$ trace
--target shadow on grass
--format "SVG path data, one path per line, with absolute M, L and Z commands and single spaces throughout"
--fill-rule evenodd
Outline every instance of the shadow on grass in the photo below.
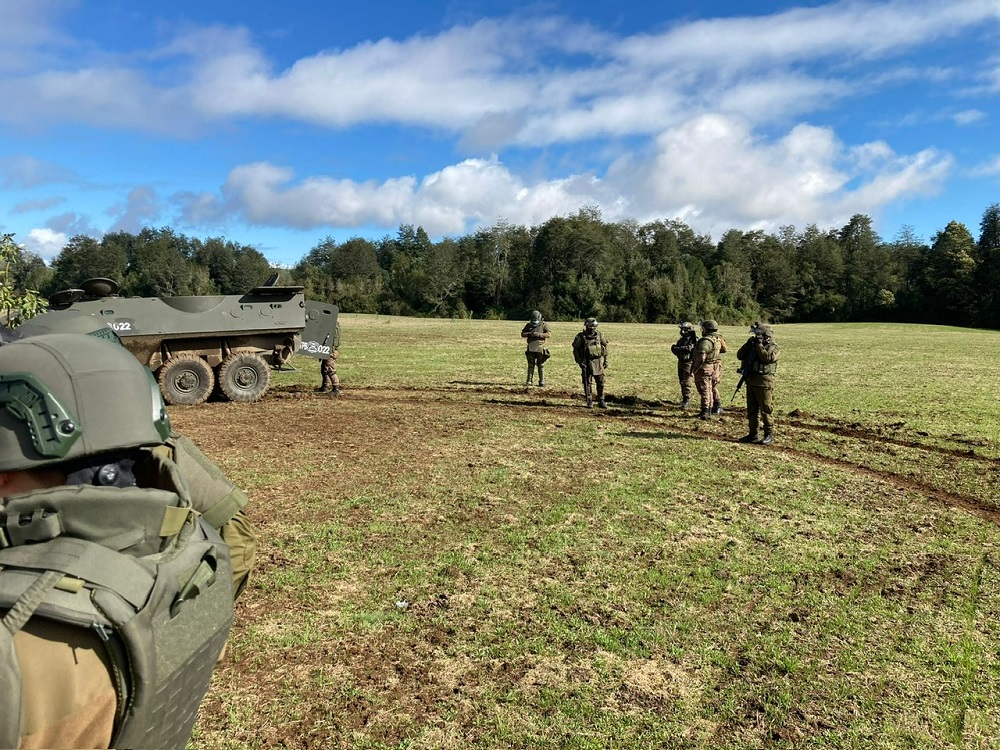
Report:
M 667 431 L 657 431 L 647 432 L 632 431 L 621 433 L 623 437 L 631 438 L 672 440 L 676 439 L 697 440 L 705 439 L 701 436 Z

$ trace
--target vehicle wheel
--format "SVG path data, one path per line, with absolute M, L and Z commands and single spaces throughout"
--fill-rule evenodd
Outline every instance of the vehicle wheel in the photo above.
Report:
M 204 402 L 211 393 L 215 382 L 215 378 L 211 367 L 195 354 L 181 354 L 170 358 L 161 368 L 158 377 L 161 392 L 167 404 L 182 405 L 196 405 Z
M 232 402 L 253 402 L 262 398 L 270 383 L 270 367 L 256 352 L 237 352 L 228 356 L 219 367 L 217 378 L 220 392 Z

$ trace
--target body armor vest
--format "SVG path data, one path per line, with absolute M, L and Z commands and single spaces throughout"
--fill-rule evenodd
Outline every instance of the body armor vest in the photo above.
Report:
M 0 509 L 0 696 L 0 747 L 17 747 L 20 721 L 21 678 L 12 637 L 33 616 L 97 632 L 105 645 L 118 695 L 118 710 L 111 743 L 114 748 L 185 748 L 218 656 L 228 636 L 233 614 L 232 585 L 228 548 L 215 531 L 192 510 L 186 489 L 122 488 L 75 485 L 35 491 L 9 497 Z M 174 463 L 163 461 L 160 474 L 183 488 Z

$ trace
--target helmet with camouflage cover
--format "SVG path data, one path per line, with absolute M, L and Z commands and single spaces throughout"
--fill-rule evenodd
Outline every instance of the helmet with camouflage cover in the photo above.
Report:
M 45 334 L 16 341 L 0 348 L 0 471 L 27 470 L 74 460 L 88 456 L 143 446 L 163 444 L 170 435 L 170 423 L 160 391 L 149 372 L 123 347 L 108 346 L 97 338 L 76 334 Z
M 112 328 L 91 314 L 72 310 L 46 312 L 27 321 L 14 330 L 14 339 L 22 339 L 34 336 L 55 333 L 75 333 L 89 335 L 121 344 L 121 340 Z
M 756 335 L 766 338 L 773 338 L 773 331 L 770 325 L 761 323 L 757 325 Z
M 718 323 L 712 319 L 702 320 L 700 325 L 703 331 L 707 333 L 717 332 L 719 329 Z

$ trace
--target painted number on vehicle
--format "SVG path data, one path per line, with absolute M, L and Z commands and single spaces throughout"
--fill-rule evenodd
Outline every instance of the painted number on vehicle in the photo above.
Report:
M 114 320 L 108 324 L 113 330 L 120 333 L 125 332 L 133 332 L 136 330 L 133 321 L 129 320 Z
M 330 346 L 321 344 L 315 341 L 303 341 L 300 346 L 300 350 L 313 354 L 330 354 L 331 350 Z

